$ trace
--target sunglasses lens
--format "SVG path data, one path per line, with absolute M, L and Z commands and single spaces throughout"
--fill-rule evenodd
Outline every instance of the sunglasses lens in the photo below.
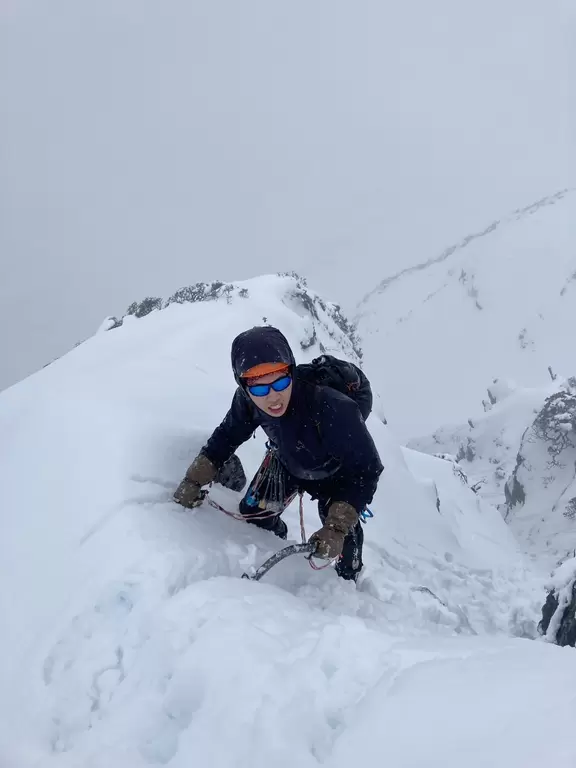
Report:
M 259 397 L 263 397 L 268 395 L 270 391 L 270 385 L 266 384 L 262 384 L 260 385 L 254 385 L 248 387 L 249 392 L 254 396 Z
M 288 388 L 291 382 L 291 376 L 286 376 L 276 381 L 271 385 L 273 389 L 277 392 L 283 391 Z
M 259 384 L 248 386 L 248 390 L 254 397 L 264 397 L 268 395 L 273 388 L 275 392 L 280 392 L 286 390 L 290 385 L 292 380 L 290 376 L 285 376 L 269 384 Z

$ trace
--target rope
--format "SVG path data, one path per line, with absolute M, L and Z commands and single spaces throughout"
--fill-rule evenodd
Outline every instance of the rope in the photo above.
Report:
M 307 542 L 307 538 L 305 528 L 304 517 L 303 494 L 301 490 L 299 493 L 300 497 L 299 504 L 299 513 L 300 525 L 301 539 L 303 544 Z
M 204 498 L 208 503 L 211 506 L 236 520 L 246 522 L 250 520 L 261 520 L 268 519 L 279 516 L 282 513 L 278 511 L 268 512 L 265 514 L 261 514 L 260 511 L 252 513 L 243 514 L 231 512 L 220 505 L 216 502 L 207 494 Z
M 306 544 L 307 540 L 304 521 L 304 515 L 303 492 L 299 492 L 300 497 L 299 506 L 300 527 L 302 542 L 302 544 Z M 312 569 L 318 571 L 334 565 L 340 559 L 341 555 L 340 555 L 323 565 L 319 566 L 313 561 L 313 552 L 306 558 L 309 564 Z

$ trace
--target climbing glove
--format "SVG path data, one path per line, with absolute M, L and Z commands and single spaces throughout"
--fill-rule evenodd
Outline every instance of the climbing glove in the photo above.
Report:
M 212 462 L 203 454 L 199 454 L 189 468 L 186 473 L 185 477 L 179 485 L 174 494 L 174 500 L 183 506 L 188 508 L 192 508 L 200 505 L 204 496 L 202 490 L 202 486 L 210 484 L 216 476 L 217 472 L 216 468 Z
M 354 507 L 346 502 L 334 502 L 330 507 L 322 528 L 310 537 L 310 543 L 316 543 L 316 549 L 314 553 L 318 558 L 333 559 L 341 555 L 344 544 L 345 537 L 358 521 L 358 515 Z

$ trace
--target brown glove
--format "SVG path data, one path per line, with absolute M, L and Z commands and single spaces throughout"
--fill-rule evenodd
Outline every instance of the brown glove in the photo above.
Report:
M 185 477 L 179 485 L 174 494 L 174 500 L 178 503 L 185 507 L 192 508 L 199 505 L 203 500 L 202 486 L 209 484 L 213 481 L 217 473 L 216 468 L 208 458 L 202 454 L 199 454 L 187 471 Z
M 358 515 L 354 507 L 346 502 L 334 502 L 330 507 L 326 519 L 322 528 L 310 537 L 310 542 L 318 544 L 314 554 L 318 557 L 326 559 L 333 559 L 339 556 L 342 552 L 345 537 L 358 520 Z

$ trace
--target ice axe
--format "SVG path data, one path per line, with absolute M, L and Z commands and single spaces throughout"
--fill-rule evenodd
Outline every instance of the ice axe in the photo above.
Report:
M 303 513 L 302 494 L 300 497 L 300 520 L 303 543 L 299 544 L 291 545 L 280 550 L 273 555 L 252 573 L 243 573 L 242 578 L 258 581 L 274 566 L 289 556 L 297 554 L 308 554 L 307 560 L 310 566 L 315 570 L 322 570 L 331 566 L 336 563 L 340 556 L 331 560 L 324 565 L 319 566 L 314 563 L 312 558 L 318 547 L 318 542 L 306 542 L 303 520 Z M 246 515 L 230 512 L 210 498 L 207 491 L 203 491 L 198 503 L 201 504 L 204 499 L 213 507 L 233 518 L 247 523 L 249 519 L 269 519 L 271 514 L 257 515 Z
M 251 574 L 247 573 L 242 573 L 242 578 L 258 581 L 274 566 L 289 556 L 297 554 L 308 554 L 310 558 L 316 550 L 317 546 L 316 542 L 291 545 L 280 550 L 273 555 Z

